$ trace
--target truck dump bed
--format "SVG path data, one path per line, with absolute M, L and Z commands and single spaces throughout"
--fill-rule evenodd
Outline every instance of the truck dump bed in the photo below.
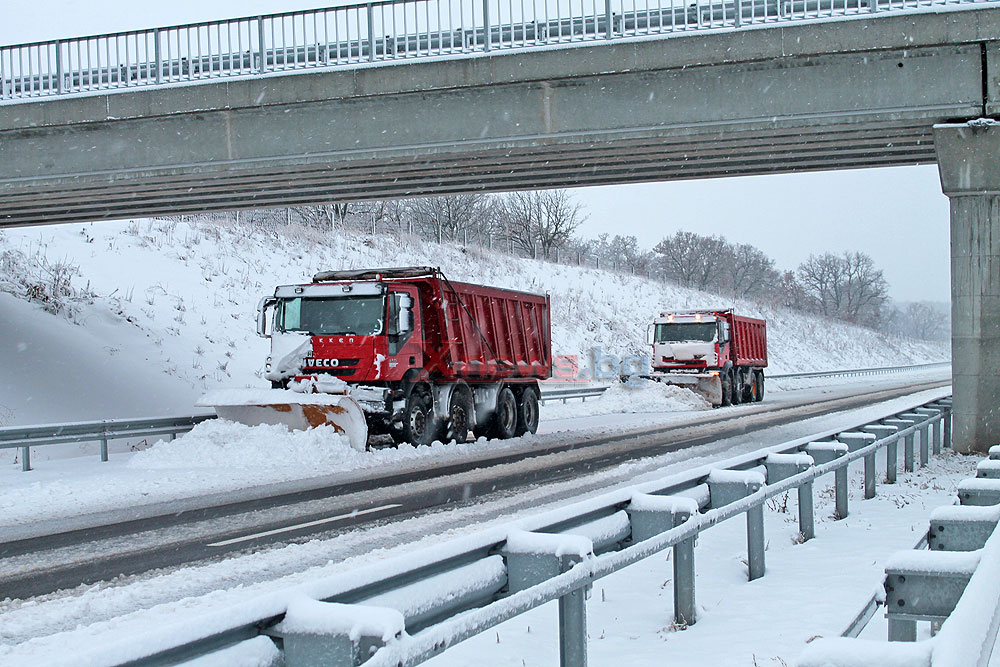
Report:
M 767 367 L 767 359 L 766 324 L 764 320 L 732 314 L 732 338 L 736 364 L 740 366 L 748 366 Z
M 551 365 L 550 301 L 548 296 L 458 282 L 453 282 L 441 279 L 440 286 L 443 304 L 444 334 L 442 342 L 444 360 L 450 363 L 451 373 L 459 377 L 504 378 L 527 378 L 544 379 L 550 377 Z

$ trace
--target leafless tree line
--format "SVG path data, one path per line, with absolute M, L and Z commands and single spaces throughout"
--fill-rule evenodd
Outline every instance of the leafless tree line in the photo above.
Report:
M 585 218 L 581 207 L 566 190 L 511 192 L 499 195 L 471 194 L 247 211 L 241 213 L 243 223 L 266 226 L 295 223 L 335 232 L 343 230 L 414 235 L 438 243 L 475 244 L 525 256 L 592 265 L 639 274 L 736 299 L 749 299 L 818 314 L 873 328 L 929 340 L 946 340 L 950 327 L 948 313 L 929 303 L 893 304 L 888 296 L 888 284 L 870 256 L 861 252 L 826 253 L 811 256 L 794 271 L 777 270 L 774 260 L 751 244 L 733 243 L 721 236 L 681 231 L 662 239 L 651 251 L 641 248 L 636 237 L 604 234 L 585 241 L 574 234 Z

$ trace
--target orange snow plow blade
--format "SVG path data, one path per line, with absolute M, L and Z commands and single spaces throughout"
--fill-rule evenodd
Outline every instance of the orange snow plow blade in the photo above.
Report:
M 357 401 L 345 394 L 308 394 L 285 390 L 249 390 L 222 390 L 210 392 L 199 399 L 197 406 L 213 407 L 220 418 L 251 426 L 267 424 L 272 425 L 283 425 L 292 430 L 305 430 L 321 426 L 332 426 L 336 432 L 344 434 L 354 449 L 365 450 L 367 442 L 368 430 L 363 411 Z
M 690 389 L 701 395 L 715 407 L 722 406 L 722 386 L 720 376 L 716 373 L 702 373 L 696 374 L 674 373 L 655 373 L 647 377 L 661 382 Z

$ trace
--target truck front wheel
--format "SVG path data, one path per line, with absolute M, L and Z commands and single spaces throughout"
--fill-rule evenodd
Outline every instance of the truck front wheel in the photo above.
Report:
M 407 399 L 406 407 L 402 425 L 402 440 L 415 445 L 428 445 L 438 439 L 437 419 L 434 417 L 431 396 L 425 392 L 414 390 Z
M 530 386 L 523 389 L 517 415 L 517 426 L 515 432 L 515 436 L 521 436 L 527 433 L 533 434 L 537 432 L 539 417 L 539 397 L 535 388 Z
M 722 376 L 721 382 L 722 388 L 722 399 L 721 406 L 728 406 L 732 404 L 733 390 L 734 388 L 732 372 L 726 371 Z

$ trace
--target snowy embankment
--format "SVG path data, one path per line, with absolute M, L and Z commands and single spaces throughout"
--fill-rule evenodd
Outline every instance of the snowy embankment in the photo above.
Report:
M 646 326 L 660 310 L 728 306 L 768 320 L 770 371 L 775 373 L 916 363 L 948 359 L 948 350 L 786 310 L 742 302 L 612 272 L 510 257 L 476 247 L 462 248 L 391 236 L 337 235 L 293 225 L 277 233 L 245 225 L 141 220 L 62 225 L 8 230 L 0 234 L 0 290 L 36 300 L 31 304 L 0 293 L 0 319 L 9 325 L 0 343 L 0 362 L 8 369 L 0 386 L 0 426 L 193 412 L 195 399 L 207 389 L 267 385 L 260 377 L 268 343 L 255 335 L 255 306 L 276 285 L 308 280 L 317 270 L 410 265 L 442 266 L 449 278 L 552 294 L 554 353 L 578 356 L 586 366 L 594 347 L 615 356 L 645 352 Z M 70 316 L 45 312 L 56 303 L 69 303 Z M 63 294 L 70 283 L 84 297 L 75 303 Z

